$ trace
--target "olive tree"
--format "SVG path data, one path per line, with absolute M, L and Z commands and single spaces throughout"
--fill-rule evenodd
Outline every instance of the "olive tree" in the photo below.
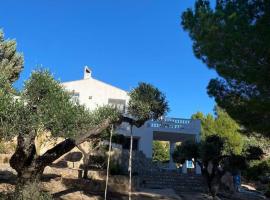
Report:
M 70 151 L 75 147 L 88 140 L 94 140 L 101 137 L 106 130 L 113 125 L 118 126 L 123 122 L 127 122 L 133 126 L 140 127 L 148 120 L 152 118 L 157 118 L 164 114 L 167 110 L 168 105 L 163 93 L 153 86 L 145 83 L 140 83 L 138 87 L 133 89 L 130 93 L 129 111 L 128 115 L 121 113 L 115 108 L 107 106 L 99 107 L 95 111 L 90 111 L 83 106 L 72 100 L 71 94 L 64 89 L 60 82 L 55 80 L 51 74 L 46 70 L 38 70 L 33 72 L 20 91 L 14 91 L 12 83 L 18 79 L 20 73 L 23 68 L 23 57 L 16 49 L 16 42 L 12 40 L 4 40 L 3 33 L 0 31 L 0 136 L 1 140 L 9 140 L 16 137 L 17 141 L 16 149 L 10 160 L 11 167 L 15 169 L 18 175 L 18 185 L 24 185 L 32 181 L 38 181 L 41 177 L 45 167 L 51 164 L 63 155 Z M 53 137 L 61 137 L 65 139 L 41 155 L 37 154 L 37 148 L 35 142 L 36 137 L 43 131 L 50 132 Z
M 234 173 L 237 171 L 242 170 L 246 168 L 249 161 L 254 160 L 261 159 L 263 155 L 263 151 L 259 148 L 254 146 L 249 147 L 243 151 L 241 155 L 236 155 L 232 152 L 227 152 L 225 144 L 225 139 L 216 134 L 214 135 L 207 136 L 204 140 L 199 143 L 195 143 L 194 141 L 187 141 L 176 147 L 173 157 L 175 162 L 183 164 L 187 160 L 194 160 L 194 164 L 198 163 L 202 171 L 202 175 L 203 175 L 205 179 L 210 193 L 214 196 L 217 194 L 221 181 L 222 176 L 227 172 Z
M 40 179 L 45 167 L 51 164 L 60 157 L 85 141 L 100 137 L 103 132 L 112 125 L 118 125 L 123 122 L 127 122 L 137 127 L 141 126 L 150 118 L 162 115 L 162 111 L 158 113 L 156 106 L 162 99 L 166 105 L 165 99 L 156 98 L 156 96 L 143 96 L 143 92 L 133 100 L 133 92 L 130 93 L 132 106 L 130 110 L 130 114 L 137 113 L 133 110 L 143 111 L 146 105 L 147 110 L 143 113 L 143 117 L 139 114 L 132 118 L 121 113 L 116 109 L 108 106 L 100 107 L 93 111 L 89 111 L 83 106 L 73 101 L 70 94 L 63 88 L 59 82 L 55 80 L 49 72 L 45 70 L 39 70 L 33 72 L 30 78 L 25 82 L 24 87 L 20 92 L 18 98 L 7 88 L 11 88 L 8 82 L 5 78 L 0 79 L 2 84 L 7 86 L 0 88 L 0 120 L 1 124 L 0 129 L 1 138 L 8 139 L 12 137 L 17 137 L 17 145 L 16 150 L 10 161 L 10 165 L 18 172 L 18 182 L 24 184 L 28 181 Z M 62 137 L 66 139 L 47 151 L 43 155 L 38 155 L 36 151 L 35 138 L 42 131 L 50 131 L 53 137 Z M 159 91 L 154 86 L 144 83 L 143 85 L 153 89 L 153 91 Z M 138 88 L 133 90 L 137 93 L 142 84 Z

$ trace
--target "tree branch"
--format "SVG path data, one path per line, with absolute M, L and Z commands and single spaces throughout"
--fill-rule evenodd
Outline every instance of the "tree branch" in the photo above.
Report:
M 135 120 L 135 119 L 123 116 L 122 116 L 119 121 L 122 123 L 122 122 L 126 122 L 130 124 L 131 125 L 133 125 L 137 127 L 138 128 L 139 128 L 144 125 L 144 124 L 148 119 Z
M 70 138 L 66 139 L 47 151 L 41 156 L 37 158 L 37 161 L 38 165 L 48 165 L 50 164 L 59 158 L 66 153 L 70 151 L 75 147 L 88 140 L 89 137 L 97 136 L 107 128 L 109 127 L 112 122 L 110 119 L 106 119 L 104 122 L 87 132 L 83 134 L 79 138 L 75 139 Z
M 106 120 L 96 127 L 89 131 L 85 133 L 81 136 L 76 139 L 75 140 L 76 145 L 79 145 L 84 142 L 88 140 L 89 137 L 93 137 L 98 135 L 105 130 L 113 123 L 112 120 L 108 119 L 106 119 Z
M 83 134 L 79 137 L 75 139 L 68 138 L 47 151 L 42 155 L 43 156 L 38 157 L 36 161 L 38 165 L 45 165 L 45 166 L 50 164 L 59 158 L 63 155 L 70 151 L 75 147 L 88 140 L 91 138 L 96 137 L 102 133 L 105 130 L 112 124 L 120 124 L 123 122 L 127 122 L 131 124 L 141 125 L 140 124 L 140 123 L 132 119 L 127 117 L 121 116 L 117 121 L 109 119 L 104 120 L 101 124 L 97 126 Z

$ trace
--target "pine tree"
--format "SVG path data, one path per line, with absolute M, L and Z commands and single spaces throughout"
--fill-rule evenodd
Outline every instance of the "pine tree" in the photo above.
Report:
M 214 69 L 220 77 L 210 81 L 208 87 L 208 94 L 215 99 L 218 105 L 224 109 L 230 116 L 247 129 L 247 133 L 254 132 L 260 133 L 266 136 L 270 136 L 270 74 L 270 11 L 270 0 L 217 0 L 215 7 L 211 6 L 209 0 L 196 0 L 194 9 L 189 9 L 182 14 L 182 23 L 183 27 L 188 33 L 193 42 L 193 49 L 195 56 L 204 62 L 210 69 Z
M 22 54 L 17 52 L 17 44 L 15 40 L 5 40 L 3 31 L 0 31 L 0 67 L 1 75 L 6 77 L 5 78 L 11 83 L 12 83 L 18 79 L 19 77 L 20 72 L 23 70 L 24 66 L 24 61 L 23 56 Z

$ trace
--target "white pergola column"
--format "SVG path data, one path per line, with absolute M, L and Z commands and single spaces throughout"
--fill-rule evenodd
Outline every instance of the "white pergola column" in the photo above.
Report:
M 172 155 L 173 155 L 175 148 L 176 143 L 171 141 L 170 142 L 170 157 L 169 168 L 172 169 L 176 169 L 175 163 L 174 163 Z
M 196 162 L 195 168 L 195 172 L 197 175 L 201 175 L 202 174 L 200 165 Z
M 182 172 L 183 174 L 187 174 L 187 161 L 185 161 L 182 166 Z
M 196 162 L 195 167 L 195 172 L 197 175 L 201 175 L 202 174 L 200 165 Z M 198 143 L 201 141 L 201 137 L 200 134 L 197 134 L 195 138 L 195 142 Z
M 195 142 L 198 143 L 201 141 L 201 137 L 200 134 L 197 134 L 195 137 Z

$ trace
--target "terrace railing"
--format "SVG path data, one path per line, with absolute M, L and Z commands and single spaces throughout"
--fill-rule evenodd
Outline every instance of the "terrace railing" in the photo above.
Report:
M 165 119 L 157 120 L 152 120 L 148 122 L 147 123 L 147 127 L 154 128 L 163 128 L 176 129 L 180 129 L 184 127 L 189 125 L 192 121 L 191 119 L 174 118 L 163 118 Z

